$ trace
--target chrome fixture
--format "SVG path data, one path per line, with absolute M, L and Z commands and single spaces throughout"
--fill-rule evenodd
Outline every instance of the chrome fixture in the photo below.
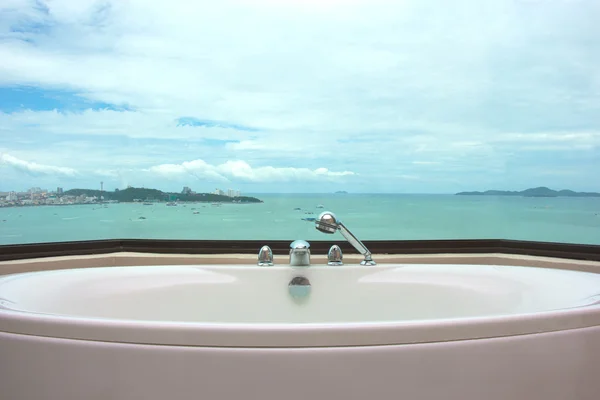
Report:
M 307 241 L 301 240 L 296 240 L 290 244 L 290 266 L 310 266 L 310 245 Z
M 265 245 L 260 250 L 258 256 L 258 266 L 273 266 L 273 253 L 270 247 Z
M 310 283 L 308 279 L 304 277 L 299 276 L 293 278 L 288 285 L 288 289 L 291 296 L 295 298 L 302 298 L 307 297 L 310 293 L 312 288 Z
M 327 234 L 333 234 L 338 230 L 352 246 L 364 256 L 364 260 L 359 264 L 364 265 L 376 265 L 371 256 L 371 252 L 367 249 L 365 245 L 348 230 L 342 222 L 338 220 L 336 216 L 332 212 L 326 211 L 321 213 L 315 222 L 316 229 Z
M 339 266 L 343 265 L 343 255 L 341 249 L 338 245 L 333 245 L 328 252 L 328 265 L 331 266 Z

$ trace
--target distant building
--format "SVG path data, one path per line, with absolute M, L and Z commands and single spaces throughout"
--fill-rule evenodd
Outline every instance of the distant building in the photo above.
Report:
M 190 187 L 185 186 L 184 188 L 183 186 L 183 189 L 181 193 L 185 195 L 189 195 L 192 194 L 192 191 Z
M 6 200 L 10 202 L 13 201 L 17 201 L 18 199 L 17 193 L 13 191 L 11 192 L 9 192 L 8 197 L 7 195 Z
M 241 194 L 239 190 L 229 189 L 226 192 L 222 190 L 217 188 L 212 194 L 225 196 L 232 197 L 239 197 L 240 195 Z
M 63 188 L 61 187 L 57 187 L 56 193 L 58 194 L 56 195 L 60 195 L 63 194 Z

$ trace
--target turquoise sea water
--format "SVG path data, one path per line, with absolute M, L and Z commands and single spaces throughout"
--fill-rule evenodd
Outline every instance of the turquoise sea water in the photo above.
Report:
M 369 195 L 365 194 L 327 195 L 294 195 L 256 194 L 265 202 L 260 204 L 224 204 L 220 206 L 198 203 L 167 207 L 164 203 L 147 206 L 140 204 L 110 204 L 106 208 L 96 205 L 49 206 L 0 209 L 0 244 L 70 241 L 121 238 L 187 239 L 213 239 L 218 240 L 237 239 L 260 240 L 288 239 L 327 240 L 332 238 L 314 230 L 314 223 L 303 221 L 304 217 L 317 217 L 322 210 L 333 211 L 362 240 L 384 239 L 395 240 L 504 238 L 509 239 L 593 244 L 600 244 L 600 198 L 539 198 L 437 195 Z

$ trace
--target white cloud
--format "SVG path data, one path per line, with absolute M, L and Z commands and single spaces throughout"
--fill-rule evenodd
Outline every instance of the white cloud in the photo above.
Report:
M 33 175 L 55 175 L 74 176 L 78 173 L 75 169 L 64 167 L 40 164 L 33 162 L 22 160 L 11 155 L 3 153 L 4 154 L 0 154 L 0 166 L 4 165 L 25 173 Z
M 412 161 L 412 164 L 419 165 L 438 165 L 442 163 L 438 161 L 437 161 Z
M 461 124 L 485 125 L 490 115 L 510 107 L 514 120 L 534 121 L 531 111 L 552 107 L 575 110 L 574 96 L 597 111 L 598 73 L 594 67 L 600 56 L 585 47 L 585 38 L 596 32 L 591 17 L 596 10 L 590 2 L 580 2 L 575 8 L 553 3 L 537 8 L 509 1 L 483 5 L 469 1 L 455 2 L 450 10 L 428 1 L 379 1 L 327 2 L 327 8 L 314 2 L 228 1 L 210 2 L 114 1 L 99 2 L 62 0 L 44 3 L 49 14 L 38 11 L 34 19 L 53 25 L 48 34 L 28 34 L 35 43 L 9 40 L 0 44 L 0 83 L 51 85 L 75 90 L 92 99 L 134 105 L 138 110 L 166 111 L 181 115 L 197 115 L 275 129 L 301 131 L 327 128 L 356 130 L 393 128 L 422 117 L 432 122 L 454 121 L 462 114 Z M 33 19 L 36 2 L 22 2 L 29 5 L 7 15 L 5 26 Z M 572 90 L 566 84 L 570 74 L 590 82 L 589 90 Z M 566 37 L 560 27 L 576 18 L 579 28 Z M 530 48 L 547 48 L 552 54 L 531 53 Z M 561 38 L 549 49 L 543 42 L 554 37 Z M 534 12 L 537 24 L 522 24 Z M 545 79 L 558 77 L 565 79 L 556 86 Z M 490 108 L 480 108 L 492 99 L 497 102 Z
M 119 178 L 121 173 L 117 170 L 100 169 L 96 169 L 91 172 L 96 175 L 101 177 L 114 178 Z
M 317 168 L 314 172 L 316 175 L 333 177 L 338 176 L 350 176 L 355 175 L 355 173 L 350 171 L 336 172 L 330 171 L 326 168 Z
M 29 132 L 44 135 L 104 136 L 124 136 L 132 138 L 190 139 L 213 138 L 224 139 L 242 139 L 252 136 L 252 132 L 221 127 L 177 126 L 177 115 L 169 113 L 153 113 L 142 111 L 117 111 L 106 109 L 93 110 L 89 109 L 81 112 L 41 111 L 24 110 L 10 113 L 0 112 L 0 131 L 10 131 Z
M 350 171 L 330 171 L 326 168 L 318 168 L 314 170 L 306 168 L 278 167 L 269 166 L 257 167 L 253 167 L 244 161 L 238 160 L 231 160 L 219 165 L 211 165 L 202 160 L 193 160 L 195 161 L 184 162 L 180 164 L 164 164 L 151 167 L 147 171 L 172 179 L 188 178 L 191 176 L 201 179 L 210 179 L 215 181 L 228 182 L 253 182 L 264 183 L 287 182 L 305 182 L 318 181 L 324 179 L 334 179 L 342 177 L 349 177 L 357 174 Z
M 543 167 L 555 161 L 544 152 L 585 153 L 589 159 L 599 160 L 600 102 L 600 55 L 593 42 L 600 34 L 600 3 L 590 0 L 574 2 L 456 1 L 440 7 L 439 1 L 395 0 L 312 1 L 236 0 L 186 2 L 95 0 L 11 0 L 0 4 L 0 86 L 26 85 L 70 91 L 90 100 L 129 106 L 130 111 L 88 110 L 83 112 L 27 111 L 0 113 L 0 144 L 22 159 L 50 165 L 56 159 L 72 158 L 72 167 L 108 178 L 132 180 L 139 170 L 160 172 L 160 176 L 184 176 L 202 179 L 259 182 L 262 175 L 287 183 L 303 177 L 335 178 L 352 177 L 346 169 L 389 185 L 389 177 L 419 177 L 420 181 L 444 182 L 437 172 L 446 173 L 446 180 L 469 179 L 468 172 L 479 170 L 506 171 L 513 161 L 512 154 L 528 151 L 540 153 L 536 161 Z M 177 118 L 186 116 L 252 127 L 254 131 L 207 127 L 177 127 Z M 215 149 L 201 140 L 232 141 Z M 582 174 L 600 167 L 597 161 L 590 161 Z M 38 147 L 23 144 L 23 140 L 40 141 Z
M 202 160 L 192 160 L 194 161 L 184 162 L 180 164 L 163 164 L 150 167 L 147 171 L 169 178 L 188 178 L 192 177 L 200 179 L 204 178 L 216 181 L 226 181 L 225 177 L 218 173 L 214 166 L 208 164 Z
M 514 144 L 521 143 L 546 143 L 582 145 L 600 146 L 600 130 L 598 131 L 570 131 L 548 132 L 514 133 L 507 133 L 498 138 L 492 138 L 491 141 L 499 143 L 510 143 Z

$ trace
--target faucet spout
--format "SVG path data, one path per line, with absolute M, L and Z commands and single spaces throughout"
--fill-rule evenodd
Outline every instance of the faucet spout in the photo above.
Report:
M 310 266 L 310 245 L 307 241 L 301 240 L 296 240 L 290 244 L 290 266 Z

